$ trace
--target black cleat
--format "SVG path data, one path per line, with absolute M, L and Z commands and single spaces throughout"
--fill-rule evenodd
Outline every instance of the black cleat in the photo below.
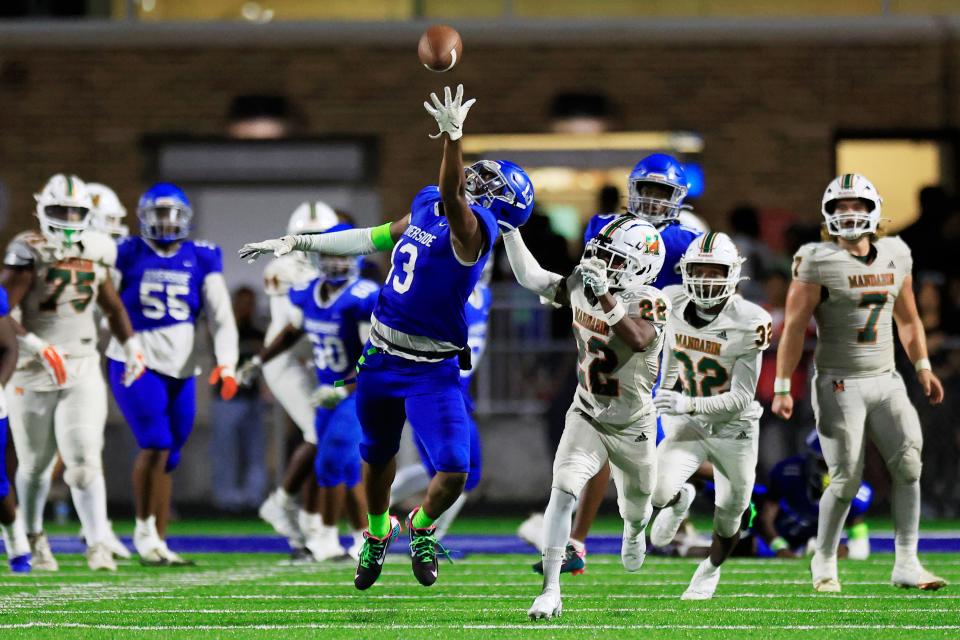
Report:
M 364 542 L 359 555 L 359 559 L 354 581 L 355 587 L 359 590 L 365 590 L 372 586 L 379 578 L 387 551 L 390 545 L 400 534 L 401 530 L 399 522 L 396 517 L 391 516 L 391 529 L 388 535 L 383 538 L 376 538 L 367 531 L 363 532 Z
M 407 524 L 410 542 L 409 543 L 413 574 L 422 586 L 431 586 L 436 582 L 438 575 L 438 562 L 437 558 L 438 552 L 452 562 L 448 550 L 436 539 L 436 526 L 420 529 L 414 528 L 412 524 L 413 517 L 417 510 L 416 509 L 408 515 Z
M 562 561 L 560 573 L 570 573 L 573 575 L 580 575 L 585 573 L 585 564 L 586 549 L 581 553 L 571 544 L 568 543 L 565 549 L 564 557 Z M 536 573 L 543 574 L 543 564 L 542 560 L 534 564 L 532 568 Z

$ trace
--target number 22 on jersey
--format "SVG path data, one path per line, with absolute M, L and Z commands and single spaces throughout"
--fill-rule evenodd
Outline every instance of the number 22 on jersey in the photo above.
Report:
M 585 341 L 579 329 L 575 329 L 574 333 L 578 346 L 579 360 L 577 373 L 580 385 L 591 393 L 598 396 L 620 397 L 620 381 L 611 375 L 615 371 L 619 364 L 616 352 L 609 347 L 607 340 L 597 336 L 591 336 Z

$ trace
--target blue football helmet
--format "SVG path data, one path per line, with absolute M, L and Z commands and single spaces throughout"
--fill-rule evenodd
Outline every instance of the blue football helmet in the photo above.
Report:
M 190 233 L 193 214 L 191 204 L 185 193 L 174 184 L 161 182 L 155 184 L 142 195 L 137 205 L 137 215 L 140 222 L 141 235 L 146 238 L 163 243 L 171 243 L 185 239 Z
M 362 258 L 358 256 L 346 256 L 321 254 L 316 252 L 310 252 L 309 257 L 317 269 L 320 277 L 333 286 L 336 287 L 359 277 Z M 346 223 L 339 223 L 320 233 L 330 233 L 354 229 L 353 225 Z
M 628 210 L 631 214 L 640 217 L 657 226 L 661 225 L 678 217 L 681 205 L 688 192 L 688 181 L 683 166 L 672 157 L 666 154 L 657 153 L 645 157 L 635 165 L 628 179 Z
M 528 220 L 534 208 L 534 190 L 530 179 L 521 167 L 509 161 L 480 160 L 465 168 L 466 181 L 465 188 L 468 200 L 491 211 L 496 216 L 499 225 L 507 230 L 518 228 Z

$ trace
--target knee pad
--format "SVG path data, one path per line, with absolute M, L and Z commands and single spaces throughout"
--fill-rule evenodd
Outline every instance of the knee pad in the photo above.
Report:
M 890 467 L 890 471 L 895 480 L 905 484 L 909 484 L 918 481 L 921 475 L 922 466 L 921 451 L 919 447 L 914 445 L 910 445 L 904 450 L 898 453 L 898 458 Z
M 481 479 L 481 468 L 478 466 L 471 463 L 464 489 L 466 492 L 472 491 L 479 483 Z
M 361 458 L 366 462 L 370 464 L 379 465 L 385 464 L 395 457 L 399 449 L 399 442 L 395 446 L 392 442 L 388 444 L 380 443 L 369 443 L 365 441 L 360 443 L 360 450 Z
M 181 459 L 181 453 L 179 449 L 175 451 L 170 451 L 170 452 L 165 465 L 165 471 L 168 473 L 172 472 L 179 464 Z
M 744 510 L 740 510 L 725 508 L 716 508 L 714 516 L 714 529 L 720 537 L 727 538 L 733 537 L 740 529 L 741 521 Z
M 552 489 L 556 490 L 574 497 L 575 499 L 579 497 L 585 485 L 589 478 L 583 478 L 580 474 L 572 473 L 568 468 L 561 468 L 554 473 L 552 484 Z
M 66 466 L 63 476 L 65 482 L 69 487 L 77 489 L 85 489 L 100 476 L 102 476 L 102 468 L 98 466 L 94 466 L 87 463 Z
M 662 487 L 659 484 L 652 495 L 651 501 L 653 507 L 660 509 L 664 508 L 677 494 L 679 487 L 675 489 L 671 487 Z
M 645 528 L 651 517 L 653 510 L 653 506 L 648 495 L 645 499 L 639 497 L 635 497 L 631 499 L 627 499 L 625 504 L 618 504 L 622 519 L 638 530 Z

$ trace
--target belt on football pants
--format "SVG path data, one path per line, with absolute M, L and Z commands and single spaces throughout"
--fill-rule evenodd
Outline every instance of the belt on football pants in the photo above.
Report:
M 411 356 L 439 361 L 454 357 L 458 357 L 458 363 L 460 370 L 467 371 L 472 368 L 472 352 L 468 346 L 458 350 L 438 351 L 426 351 L 398 345 L 386 339 L 375 328 L 371 328 L 372 335 L 379 341 L 387 345 L 391 350 Z

